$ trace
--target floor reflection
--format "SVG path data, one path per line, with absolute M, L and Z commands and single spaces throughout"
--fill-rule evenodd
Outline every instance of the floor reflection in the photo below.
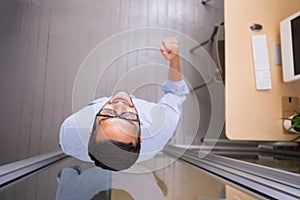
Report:
M 56 195 L 56 199 L 93 199 L 93 197 L 97 197 L 96 199 L 100 198 L 105 199 L 111 188 L 111 172 L 107 170 L 104 170 L 98 167 L 90 168 L 83 172 L 81 172 L 80 166 L 71 166 L 73 167 L 68 167 L 61 170 L 58 174 L 57 179 L 58 183 Z
M 96 167 L 88 168 L 84 170 L 77 166 L 63 167 L 57 177 L 58 183 L 56 194 L 56 199 L 110 199 L 115 200 L 122 199 L 141 199 L 145 200 L 162 199 L 219 199 L 238 198 L 259 199 L 259 197 L 233 185 L 228 183 L 221 179 L 198 168 L 190 165 L 182 161 L 178 160 L 171 162 L 170 161 L 171 157 L 164 154 L 161 154 L 150 162 L 135 165 L 134 169 L 124 172 L 113 172 Z M 160 165 L 167 162 L 170 162 L 168 166 L 155 170 L 149 169 L 155 165 Z M 147 164 L 152 163 L 151 166 Z
M 94 166 L 93 164 L 79 161 L 73 158 L 68 158 L 53 165 L 7 187 L 0 190 L 0 199 L 3 200 L 41 200 L 53 199 L 64 200 L 70 199 L 75 200 L 96 199 L 111 200 L 121 200 L 132 199 L 145 200 L 149 199 L 162 200 L 170 200 L 195 199 L 199 200 L 212 199 L 261 199 L 261 197 L 248 190 L 242 188 L 190 164 L 167 155 L 161 152 L 154 158 L 146 162 L 135 165 L 133 169 L 121 172 L 113 172 Z

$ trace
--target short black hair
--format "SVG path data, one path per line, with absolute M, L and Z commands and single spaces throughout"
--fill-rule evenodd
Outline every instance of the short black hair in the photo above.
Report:
M 138 158 L 140 150 L 140 143 L 139 139 L 138 142 L 134 145 L 131 143 L 125 143 L 117 141 L 111 140 L 102 140 L 104 141 L 100 141 L 95 144 L 91 144 L 91 146 L 89 142 L 89 155 L 92 160 L 93 160 L 95 165 L 104 169 L 106 169 L 114 171 L 118 171 L 122 170 L 127 169 L 133 165 L 136 161 Z
M 90 157 L 94 162 L 95 165 L 102 168 L 114 171 L 118 171 L 127 169 L 131 167 L 135 163 L 139 156 L 141 144 L 140 143 L 140 126 L 139 129 L 138 138 L 136 144 L 130 143 L 126 143 L 118 141 L 112 140 L 102 140 L 97 143 L 96 138 L 98 131 L 98 126 L 96 118 L 93 127 L 92 134 L 89 139 L 88 149 L 88 153 Z

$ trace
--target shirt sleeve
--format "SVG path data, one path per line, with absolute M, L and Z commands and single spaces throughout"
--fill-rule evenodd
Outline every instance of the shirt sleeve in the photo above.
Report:
M 175 82 L 168 80 L 167 80 L 163 86 L 163 92 L 165 93 L 159 102 L 160 107 L 161 107 L 165 114 L 165 128 L 164 126 L 165 132 L 165 136 L 163 136 L 163 141 L 162 148 L 168 142 L 173 135 L 177 126 L 181 116 L 182 104 L 185 100 L 186 98 L 186 94 L 188 94 L 189 90 L 184 80 L 182 79 L 181 81 Z
M 181 81 L 175 82 L 169 80 L 165 81 L 164 85 L 163 86 L 163 92 L 165 93 L 159 102 L 159 104 L 163 109 L 165 113 L 167 121 L 171 121 L 171 123 L 178 123 L 179 118 L 181 114 L 181 107 L 186 98 L 186 94 L 188 94 L 189 90 L 184 80 L 182 79 Z
M 82 131 L 89 131 L 87 130 L 82 130 L 78 128 L 76 128 L 76 126 L 74 122 L 74 116 L 72 115 L 64 121 L 60 129 L 60 132 L 59 143 L 62 150 L 65 154 L 76 158 L 80 160 L 88 162 L 92 162 L 88 155 L 87 151 L 87 147 L 83 143 L 79 136 L 81 130 Z
M 188 94 L 189 92 L 189 90 L 184 80 L 183 79 L 177 82 L 175 82 L 168 80 L 166 80 L 163 86 L 163 91 L 165 94 L 170 93 L 172 93 L 178 96 L 182 96 Z
M 163 84 L 163 90 L 164 94 L 156 106 L 152 107 L 150 115 L 152 120 L 151 126 L 146 128 L 142 129 L 143 142 L 141 143 L 143 156 L 140 156 L 138 162 L 140 162 L 151 158 L 155 156 L 157 152 L 163 149 L 172 137 L 177 127 L 180 120 L 182 104 L 185 100 L 189 90 L 183 80 L 177 82 L 173 82 L 168 80 Z

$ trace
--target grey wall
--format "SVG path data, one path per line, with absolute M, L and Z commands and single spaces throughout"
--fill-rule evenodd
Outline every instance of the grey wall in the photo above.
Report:
M 202 5 L 200 0 L 123 0 L 66 0 L 62 1 L 54 0 L 0 0 L 0 89 L 1 93 L 0 102 L 0 132 L 1 136 L 0 153 L 0 165 L 58 149 L 58 138 L 59 128 L 63 120 L 72 113 L 72 93 L 76 74 L 83 60 L 96 45 L 113 35 L 129 29 L 147 27 L 157 27 L 173 29 L 187 35 L 197 41 L 201 42 L 209 38 L 214 25 L 223 20 L 223 0 L 211 0 L 206 7 Z M 164 62 L 158 52 L 151 50 L 130 53 L 114 62 L 108 71 L 112 78 L 106 78 L 97 87 L 95 98 L 102 96 L 109 96 L 114 85 L 120 76 L 134 66 L 154 61 Z M 158 99 L 160 95 L 156 86 L 148 86 L 138 90 L 135 94 L 139 97 L 154 101 Z M 203 108 L 201 112 L 209 112 L 209 99 L 207 99 L 207 91 L 204 89 L 197 92 Z M 194 78 L 188 64 L 183 61 L 183 72 L 191 75 L 190 82 L 195 86 L 202 83 L 201 78 Z M 206 133 L 208 118 L 203 117 L 198 135 L 198 139 Z M 157 76 L 161 72 L 157 71 Z

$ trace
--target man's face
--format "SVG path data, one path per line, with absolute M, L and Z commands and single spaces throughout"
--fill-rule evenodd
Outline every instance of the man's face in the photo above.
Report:
M 110 113 L 115 113 L 120 116 L 121 114 L 121 118 L 115 117 L 97 116 L 96 119 L 99 126 L 100 131 L 98 133 L 96 137 L 96 141 L 106 140 L 106 139 L 118 141 L 126 143 L 132 142 L 134 145 L 137 141 L 137 139 L 139 128 L 139 122 L 125 119 L 123 118 L 133 119 L 137 114 L 137 112 L 128 93 L 124 91 L 118 91 L 102 108 L 101 113 L 111 115 Z

